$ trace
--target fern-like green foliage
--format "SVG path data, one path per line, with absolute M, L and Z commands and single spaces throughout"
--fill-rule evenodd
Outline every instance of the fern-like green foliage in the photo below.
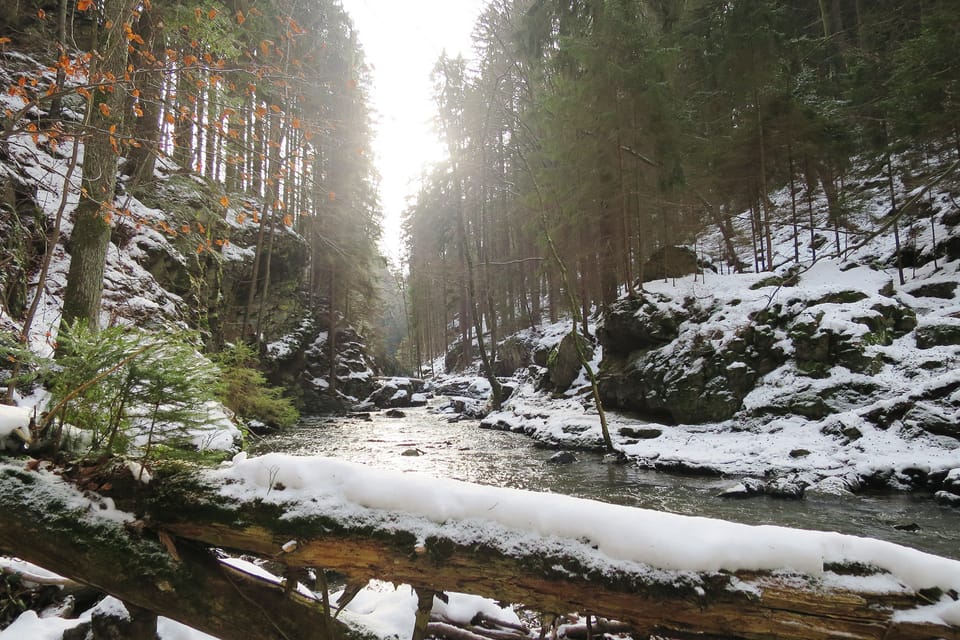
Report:
M 48 367 L 48 361 L 35 355 L 27 344 L 19 342 L 14 335 L 4 332 L 0 332 L 0 383 L 5 388 L 10 384 L 22 392 L 28 390 L 44 373 Z
M 211 408 L 215 405 L 217 368 L 194 347 L 189 334 L 183 332 L 149 333 L 131 327 L 115 327 L 93 332 L 83 321 L 61 328 L 56 368 L 52 376 L 51 411 L 57 413 L 54 440 L 60 441 L 60 425 L 67 424 L 79 429 L 90 452 L 115 453 L 133 453 L 147 460 L 152 457 L 158 444 L 190 448 L 193 433 L 209 425 Z
M 217 390 L 218 398 L 239 416 L 246 420 L 256 420 L 272 427 L 279 428 L 292 426 L 299 418 L 299 414 L 290 399 L 283 397 L 281 389 L 268 384 L 262 372 L 257 369 L 258 360 L 254 351 L 246 343 L 238 342 L 218 354 L 215 359 L 221 370 L 221 375 Z

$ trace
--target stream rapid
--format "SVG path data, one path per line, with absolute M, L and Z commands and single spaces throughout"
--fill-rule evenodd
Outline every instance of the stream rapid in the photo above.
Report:
M 385 412 L 373 412 L 368 420 L 362 417 L 305 416 L 297 427 L 259 439 L 249 448 L 253 456 L 270 452 L 326 456 L 402 472 L 415 472 L 481 484 L 556 493 L 681 514 L 711 517 L 757 525 L 764 524 L 831 531 L 886 540 L 946 557 L 960 559 L 960 512 L 936 503 L 928 493 L 876 493 L 838 496 L 814 494 L 798 501 L 759 496 L 743 499 L 721 499 L 716 495 L 734 484 L 737 479 L 667 474 L 643 468 L 635 464 L 602 464 L 600 453 L 575 451 L 576 461 L 566 465 L 546 462 L 557 451 L 537 447 L 534 440 L 522 434 L 479 428 L 477 420 L 449 422 L 447 416 L 420 408 L 403 410 L 404 417 L 388 417 Z

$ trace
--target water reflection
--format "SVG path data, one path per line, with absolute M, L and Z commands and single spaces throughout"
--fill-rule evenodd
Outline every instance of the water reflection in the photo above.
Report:
M 391 418 L 375 413 L 370 421 L 359 418 L 304 418 L 299 427 L 259 441 L 250 449 L 255 455 L 273 451 L 302 455 L 323 455 L 403 472 L 416 472 L 484 484 L 558 493 L 683 514 L 715 517 L 752 524 L 774 524 L 811 529 L 831 530 L 889 540 L 949 557 L 960 558 L 960 512 L 934 503 L 928 496 L 905 494 L 848 497 L 808 496 L 804 501 L 785 501 L 761 496 L 747 500 L 722 500 L 714 496 L 733 482 L 729 479 L 668 475 L 629 465 L 601 465 L 599 453 L 577 452 L 578 461 L 564 466 L 545 463 L 554 452 L 535 447 L 532 440 L 524 435 L 478 429 L 476 421 L 450 423 L 445 418 L 422 409 L 406 410 L 404 418 Z M 916 525 L 918 531 L 906 531 L 895 528 Z

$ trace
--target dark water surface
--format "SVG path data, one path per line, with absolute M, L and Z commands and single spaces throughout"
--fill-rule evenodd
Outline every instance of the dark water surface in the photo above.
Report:
M 576 452 L 577 461 L 563 466 L 545 463 L 556 452 L 535 447 L 533 440 L 520 434 L 480 429 L 476 421 L 447 422 L 446 417 L 420 409 L 406 409 L 404 418 L 390 418 L 381 413 L 372 414 L 370 422 L 360 418 L 305 417 L 297 428 L 264 438 L 251 446 L 251 453 L 257 455 L 273 451 L 301 455 L 322 455 L 399 471 L 413 471 L 489 485 L 544 491 L 690 515 L 708 516 L 752 524 L 774 524 L 807 529 L 829 530 L 887 540 L 960 560 L 960 511 L 940 505 L 924 494 L 896 494 L 841 496 L 808 495 L 803 501 L 787 501 L 762 496 L 743 500 L 716 498 L 717 494 L 736 480 L 663 474 L 633 465 L 602 464 L 600 453 Z M 898 530 L 897 526 L 917 527 L 917 531 Z M 402 455 L 415 448 L 421 455 Z

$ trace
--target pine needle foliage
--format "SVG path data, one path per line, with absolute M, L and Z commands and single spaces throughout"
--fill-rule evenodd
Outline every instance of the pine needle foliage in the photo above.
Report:
M 59 445 L 62 435 L 62 425 L 67 424 L 80 430 L 87 452 L 109 454 L 137 453 L 146 461 L 154 455 L 158 443 L 189 449 L 193 431 L 204 427 L 209 423 L 217 377 L 217 368 L 195 349 L 189 335 L 182 332 L 148 333 L 129 327 L 113 327 L 93 332 L 85 322 L 78 321 L 63 327 L 59 337 L 57 367 L 52 377 L 51 413 L 57 422 L 50 437 Z
M 218 399 L 243 419 L 249 421 L 254 420 L 275 428 L 292 427 L 300 417 L 291 400 L 282 396 L 282 389 L 269 385 L 263 373 L 257 369 L 257 358 L 252 348 L 245 343 L 239 342 L 230 346 L 216 356 L 216 361 L 221 370 L 221 375 L 216 391 Z

